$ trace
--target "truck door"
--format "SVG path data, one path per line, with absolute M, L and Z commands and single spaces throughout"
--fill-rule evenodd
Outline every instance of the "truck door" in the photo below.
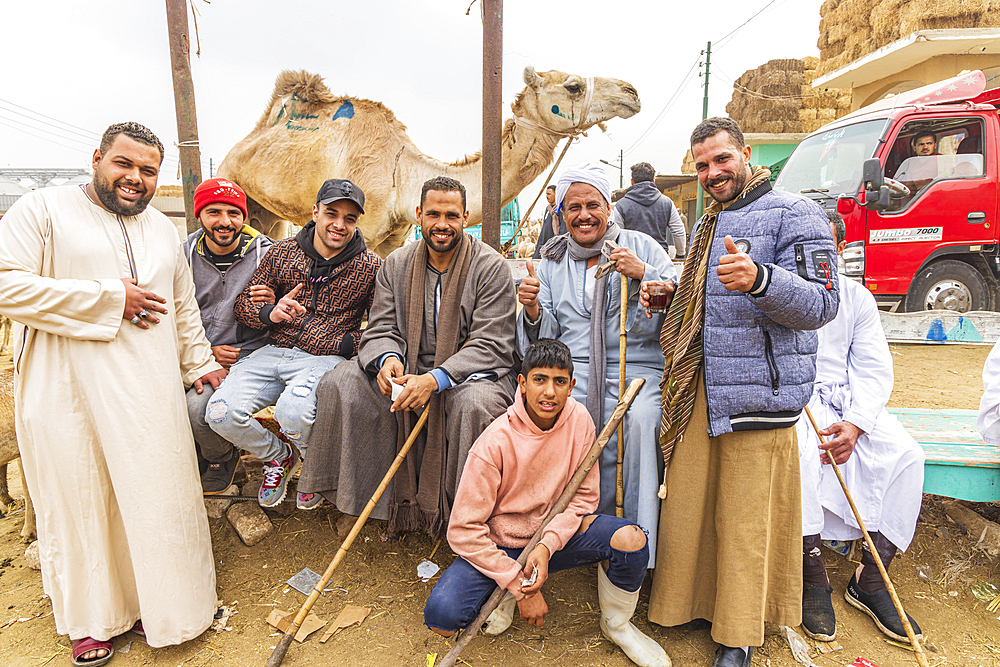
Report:
M 869 213 L 865 258 L 866 285 L 877 295 L 906 295 L 905 309 L 910 311 L 940 308 L 964 311 L 991 308 L 990 278 L 981 274 L 978 263 L 968 261 L 978 256 L 979 246 L 993 242 L 997 220 L 997 169 L 985 118 L 981 114 L 929 118 L 922 116 L 906 120 L 891 137 L 883 163 L 886 177 L 902 183 L 909 194 L 895 194 L 888 210 Z

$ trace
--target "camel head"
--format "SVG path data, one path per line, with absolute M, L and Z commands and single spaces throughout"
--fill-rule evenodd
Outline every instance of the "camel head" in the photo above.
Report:
M 560 134 L 577 134 L 614 117 L 629 118 L 640 111 L 641 105 L 637 92 L 632 85 L 622 80 L 600 77 L 593 77 L 593 89 L 590 107 L 585 118 L 581 119 L 587 91 L 587 78 L 554 70 L 540 73 L 530 66 L 524 69 L 524 82 L 528 85 L 512 106 L 514 114 Z

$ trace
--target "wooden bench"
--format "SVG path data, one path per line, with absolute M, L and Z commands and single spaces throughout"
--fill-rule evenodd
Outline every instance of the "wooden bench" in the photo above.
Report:
M 933 410 L 909 408 L 888 408 L 923 448 L 926 456 L 923 492 L 975 502 L 1000 501 L 1000 445 L 992 445 L 983 441 L 976 427 L 977 410 L 943 409 Z

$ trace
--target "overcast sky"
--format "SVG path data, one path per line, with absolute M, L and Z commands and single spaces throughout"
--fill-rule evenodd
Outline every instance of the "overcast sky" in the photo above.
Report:
M 407 127 L 410 137 L 425 154 L 452 162 L 481 146 L 482 26 L 478 2 L 466 17 L 469 0 L 287 0 L 194 0 L 202 55 L 191 54 L 205 179 L 210 159 L 217 166 L 231 147 L 251 130 L 270 97 L 276 75 L 285 68 L 321 73 L 332 92 L 383 101 Z M 504 4 L 503 67 L 504 118 L 510 117 L 509 105 L 523 86 L 524 67 L 624 79 L 638 89 L 643 111 L 629 120 L 611 119 L 606 135 L 595 128 L 567 153 L 564 166 L 602 158 L 615 163 L 622 149 L 626 167 L 639 161 L 650 161 L 659 173 L 678 173 L 691 129 L 701 119 L 702 93 L 698 63 L 707 40 L 713 41 L 709 113 L 724 116 L 734 77 L 771 59 L 816 56 L 820 0 L 717 0 L 709 4 L 656 0 L 550 2 L 546 0 L 509 0 Z M 133 119 L 152 128 L 169 148 L 159 184 L 177 183 L 177 139 L 164 0 L 38 0 L 3 3 L 0 59 L 3 63 L 3 84 L 0 88 L 0 167 L 87 168 L 102 131 L 113 122 Z M 521 194 L 522 209 L 534 197 L 541 182 Z M 615 187 L 619 172 L 608 168 Z

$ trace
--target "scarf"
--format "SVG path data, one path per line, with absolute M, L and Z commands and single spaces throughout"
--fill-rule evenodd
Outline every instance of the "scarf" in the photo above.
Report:
M 591 312 L 591 322 L 589 344 L 587 409 L 596 424 L 604 424 L 604 402 L 607 358 L 606 337 L 607 298 L 608 292 L 608 275 L 596 281 Z M 561 263 L 568 251 L 570 259 L 580 261 L 600 255 L 606 240 L 617 241 L 621 228 L 613 221 L 609 219 L 605 235 L 589 248 L 579 245 L 569 233 L 555 237 L 545 244 L 541 254 L 542 258 Z
M 550 217 L 550 223 L 552 230 L 552 237 L 558 236 L 560 232 L 558 214 L 558 207 L 554 204 L 547 204 L 546 210 Z
M 334 269 L 339 266 L 348 262 L 366 250 L 366 244 L 360 229 L 356 228 L 354 234 L 343 249 L 331 258 L 325 258 L 317 252 L 314 246 L 315 221 L 309 221 L 296 235 L 296 242 L 305 255 L 311 260 L 309 271 L 309 282 L 314 283 L 325 283 L 329 280 Z
M 417 456 L 407 455 L 396 477 L 389 512 L 389 533 L 394 534 L 400 532 L 426 529 L 434 540 L 444 533 L 450 511 L 445 485 L 447 455 L 445 433 L 446 417 L 442 394 L 433 393 L 425 409 L 430 411 L 427 423 L 426 441 L 418 473 Z M 459 349 L 460 305 L 471 261 L 472 243 L 464 232 L 452 256 L 442 288 L 436 328 L 437 333 L 434 366 L 438 367 Z M 434 318 L 434 313 L 424 313 L 428 252 L 426 240 L 420 239 L 412 259 L 407 280 L 406 323 L 406 374 L 416 374 L 422 332 L 426 317 Z M 416 421 L 416 413 L 412 411 L 396 412 L 397 428 L 397 453 L 401 450 Z
M 705 212 L 688 252 L 677 292 L 673 299 L 660 334 L 660 342 L 665 358 L 664 374 L 660 386 L 662 393 L 662 412 L 659 440 L 665 464 L 664 485 L 659 489 L 660 499 L 664 498 L 666 473 L 674 446 L 682 440 L 691 417 L 696 396 L 695 382 L 704 360 L 702 333 L 708 263 L 718 215 L 729 204 L 713 201 Z M 731 201 L 737 201 L 770 178 L 770 172 L 766 167 L 752 166 L 750 177 L 738 197 Z

